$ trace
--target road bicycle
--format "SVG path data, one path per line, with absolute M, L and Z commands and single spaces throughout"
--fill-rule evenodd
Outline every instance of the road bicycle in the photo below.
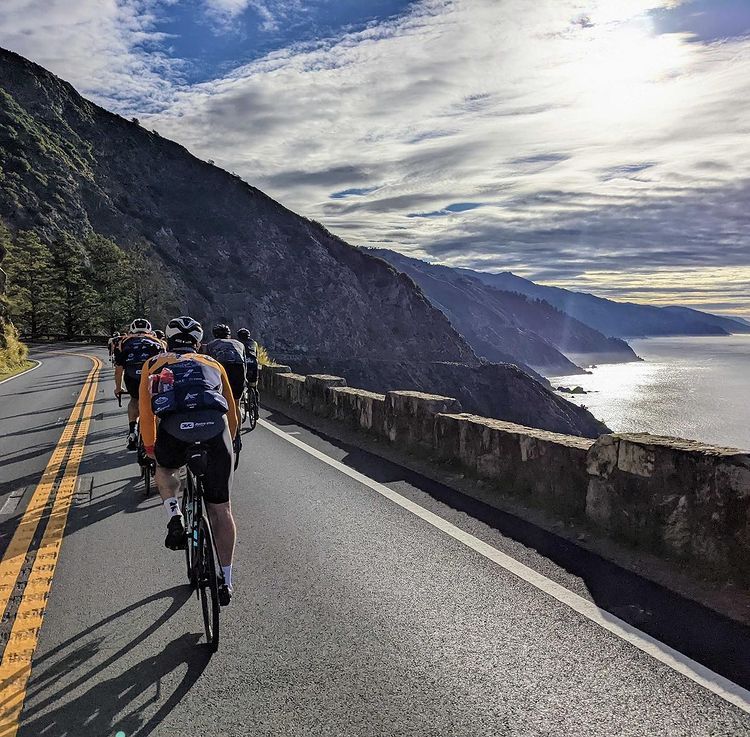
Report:
M 207 458 L 206 449 L 199 443 L 194 443 L 189 453 L 182 498 L 182 509 L 187 539 L 187 543 L 185 551 L 188 580 L 200 601 L 207 644 L 214 653 L 218 648 L 220 628 L 219 624 L 220 602 L 218 589 L 226 583 L 221 570 L 209 519 L 203 501 L 203 479 L 206 469 Z
M 144 484 L 144 496 L 148 497 L 151 492 L 156 469 L 156 461 L 147 455 L 141 434 L 139 424 L 136 424 L 136 432 L 138 436 L 137 455 L 137 461 L 141 470 L 141 474 Z
M 137 445 L 137 460 L 144 483 L 144 496 L 148 497 L 151 492 L 156 469 L 156 462 L 146 454 L 142 436 L 140 433 L 140 423 L 136 420 L 135 432 L 138 438 Z M 118 401 L 118 405 L 122 407 L 122 392 L 117 395 Z
M 257 388 L 246 385 L 241 396 L 240 403 L 240 410 L 242 423 L 248 422 L 249 431 L 255 430 L 259 416 L 259 394 Z

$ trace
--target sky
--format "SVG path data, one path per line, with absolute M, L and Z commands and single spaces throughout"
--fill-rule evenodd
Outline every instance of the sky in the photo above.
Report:
M 187 146 L 194 154 L 232 171 L 297 212 L 317 220 L 353 244 L 389 248 L 429 261 L 494 271 L 508 270 L 540 282 L 590 291 L 602 296 L 659 304 L 679 304 L 750 318 L 750 0 L 24 0 L 1 0 L 0 44 L 24 55 L 65 78 L 91 99 Z

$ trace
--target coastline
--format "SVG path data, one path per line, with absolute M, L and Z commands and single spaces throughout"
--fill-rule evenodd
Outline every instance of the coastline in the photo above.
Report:
M 721 336 L 684 336 L 652 337 L 634 340 L 630 343 L 643 361 L 614 364 L 599 363 L 585 375 L 552 376 L 548 379 L 553 386 L 582 387 L 586 394 L 573 394 L 556 392 L 573 403 L 584 406 L 616 432 L 648 432 L 653 434 L 687 438 L 750 451 L 750 425 L 745 397 L 750 396 L 750 332 Z

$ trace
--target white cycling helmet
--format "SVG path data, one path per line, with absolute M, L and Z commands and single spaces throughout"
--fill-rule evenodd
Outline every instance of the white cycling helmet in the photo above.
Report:
M 201 324 L 190 316 L 180 316 L 169 321 L 166 327 L 165 334 L 168 341 L 180 344 L 192 344 L 196 345 L 200 344 L 203 338 L 203 330 Z
M 138 318 L 133 320 L 130 326 L 130 333 L 146 333 L 151 332 L 152 328 L 151 323 L 147 319 L 143 318 Z

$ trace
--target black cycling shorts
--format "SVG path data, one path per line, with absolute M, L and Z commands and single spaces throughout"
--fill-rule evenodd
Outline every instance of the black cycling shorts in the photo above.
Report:
M 258 366 L 257 362 L 249 360 L 246 365 L 246 376 L 248 385 L 255 387 L 258 382 Z
M 140 377 L 132 377 L 127 374 L 124 374 L 124 381 L 127 393 L 132 397 L 137 399 L 139 395 Z
M 245 368 L 244 364 L 237 363 L 235 364 L 223 364 L 232 392 L 236 404 L 239 405 L 240 399 L 244 390 L 245 380 Z
M 234 458 L 230 433 L 228 425 L 223 432 L 208 440 L 202 441 L 201 445 L 207 449 L 207 466 L 203 482 L 204 488 L 204 498 L 207 502 L 215 504 L 225 503 L 229 501 L 233 475 Z M 155 457 L 158 465 L 167 469 L 177 469 L 186 465 L 192 443 L 179 440 L 159 427 L 154 448 Z

